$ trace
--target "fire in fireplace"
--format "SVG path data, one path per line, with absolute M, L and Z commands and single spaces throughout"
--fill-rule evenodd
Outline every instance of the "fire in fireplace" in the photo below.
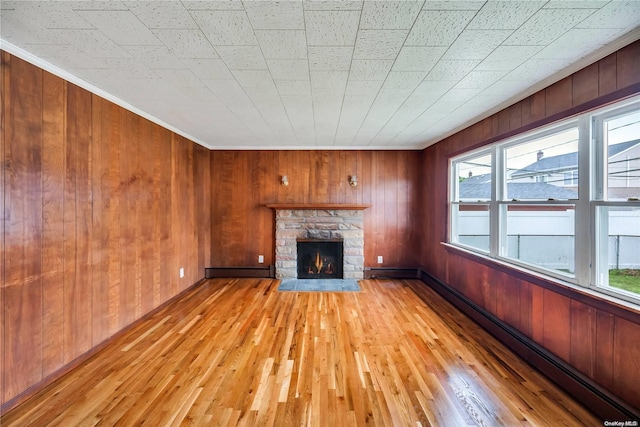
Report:
M 297 258 L 298 262 L 297 271 L 299 279 L 325 279 L 329 278 L 338 279 L 343 279 L 343 241 L 340 239 L 321 240 L 309 239 L 297 240 Z

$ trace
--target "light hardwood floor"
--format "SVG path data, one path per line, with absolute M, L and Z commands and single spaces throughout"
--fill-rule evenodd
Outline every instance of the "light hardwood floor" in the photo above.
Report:
M 411 426 L 494 426 L 498 425 L 575 426 L 602 425 L 601 421 L 521 360 L 423 284 L 400 280 L 362 280 L 362 293 L 307 293 L 277 292 L 278 281 L 261 279 L 214 279 L 194 288 L 177 302 L 160 310 L 72 372 L 2 417 L 1 426 L 28 425 L 160 425 L 331 426 L 382 425 Z M 426 303 L 412 290 L 410 285 L 425 287 Z

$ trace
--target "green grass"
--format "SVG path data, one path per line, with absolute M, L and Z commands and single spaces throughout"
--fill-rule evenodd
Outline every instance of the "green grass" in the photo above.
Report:
M 609 271 L 609 286 L 635 293 L 640 294 L 640 269 L 625 269 L 617 270 L 613 269 Z

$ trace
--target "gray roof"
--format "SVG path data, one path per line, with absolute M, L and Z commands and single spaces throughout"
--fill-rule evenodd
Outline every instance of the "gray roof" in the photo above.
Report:
M 515 172 L 510 176 L 515 177 L 519 177 L 531 175 L 536 175 L 542 172 L 560 172 L 577 168 L 578 162 L 578 153 L 576 152 L 564 154 L 545 158 L 545 157 Z M 640 140 L 636 140 L 608 146 L 608 156 L 612 157 L 639 144 L 640 144 Z
M 469 177 L 464 179 L 463 183 L 464 182 L 467 184 L 479 184 L 490 183 L 491 181 L 491 173 L 487 173 L 489 174 L 483 174 Z
M 507 183 L 507 193 L 508 199 L 529 200 L 546 200 L 550 198 L 559 200 L 576 199 L 578 196 L 577 192 L 566 188 L 560 187 L 545 183 L 534 183 Z M 469 183 L 465 180 L 459 184 L 459 198 L 469 200 L 487 200 L 491 198 L 491 183 L 475 184 Z

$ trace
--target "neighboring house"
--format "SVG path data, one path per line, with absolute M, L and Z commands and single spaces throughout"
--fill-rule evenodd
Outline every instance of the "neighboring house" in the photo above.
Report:
M 532 182 L 528 179 L 523 182 L 512 182 L 507 184 L 507 199 L 529 200 L 534 199 L 547 199 L 551 198 L 560 200 L 567 199 L 575 199 L 577 195 L 576 191 L 568 188 L 563 188 L 546 183 L 537 181 Z M 491 196 L 491 174 L 483 174 L 481 175 L 471 176 L 461 181 L 459 185 L 459 198 L 464 201 L 489 200 Z
M 573 199 L 577 197 L 576 191 L 570 189 L 554 186 L 550 184 L 539 182 L 531 183 L 507 183 L 507 199 L 530 200 L 541 199 L 545 200 L 551 198 L 560 200 Z M 491 183 L 469 183 L 470 179 L 467 179 L 460 183 L 459 190 L 460 199 L 464 201 L 487 200 L 491 197 Z
M 609 199 L 626 199 L 632 197 L 640 198 L 640 139 L 608 146 L 608 183 Z M 512 172 L 510 176 L 510 183 L 547 183 L 559 187 L 576 188 L 578 183 L 578 156 L 576 152 L 549 157 L 544 157 L 540 151 L 537 161 L 519 170 Z M 562 198 L 548 195 L 552 198 Z

